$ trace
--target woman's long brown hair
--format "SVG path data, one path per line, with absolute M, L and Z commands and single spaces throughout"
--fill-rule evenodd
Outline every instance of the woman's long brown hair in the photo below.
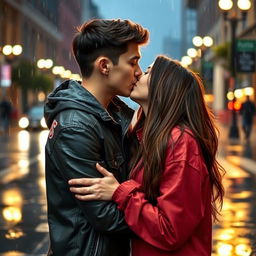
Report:
M 134 171 L 138 170 L 144 165 L 143 188 L 147 198 L 151 203 L 156 203 L 156 199 L 159 195 L 159 189 L 161 177 L 164 170 L 168 142 L 170 139 L 170 132 L 175 126 L 179 126 L 183 132 L 185 127 L 192 131 L 197 141 L 200 148 L 209 173 L 210 180 L 212 187 L 212 216 L 217 220 L 218 213 L 223 201 L 224 190 L 222 184 L 222 177 L 224 173 L 224 169 L 219 165 L 216 159 L 217 148 L 218 146 L 217 129 L 214 124 L 213 117 L 204 100 L 204 88 L 201 80 L 199 76 L 191 71 L 181 66 L 178 62 L 163 56 L 159 56 L 154 63 L 150 74 L 149 83 L 148 110 L 146 119 L 142 115 L 138 122 L 139 124 L 143 122 L 143 138 L 138 150 L 137 155 L 133 162 L 133 167 L 137 166 Z M 135 132 L 136 126 L 133 132 Z

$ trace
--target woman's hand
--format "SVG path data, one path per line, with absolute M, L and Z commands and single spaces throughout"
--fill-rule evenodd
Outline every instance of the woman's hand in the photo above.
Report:
M 95 200 L 103 200 L 107 201 L 112 200 L 112 195 L 119 185 L 118 181 L 115 178 L 113 174 L 109 172 L 99 164 L 97 162 L 96 166 L 97 170 L 105 177 L 101 178 L 85 178 L 73 179 L 69 180 L 70 190 L 71 192 L 75 193 L 75 197 L 80 200 L 86 201 Z M 79 186 L 80 187 L 75 187 L 75 186 Z

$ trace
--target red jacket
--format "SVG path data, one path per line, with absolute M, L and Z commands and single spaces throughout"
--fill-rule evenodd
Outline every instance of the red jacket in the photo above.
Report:
M 157 204 L 155 207 L 147 201 L 141 187 L 143 175 L 143 169 L 137 173 L 135 177 L 123 183 L 118 187 L 113 196 L 113 200 L 117 203 L 120 210 L 124 211 L 126 222 L 138 237 L 132 239 L 132 255 L 135 256 L 175 256 L 206 256 L 211 255 L 212 226 L 211 209 L 211 187 L 208 172 L 198 145 L 191 132 L 186 130 L 181 137 L 181 132 L 178 128 L 174 128 L 172 132 L 172 138 L 176 143 L 173 151 L 171 151 L 171 143 L 168 147 L 165 168 L 161 179 L 160 190 L 160 195 L 157 199 Z

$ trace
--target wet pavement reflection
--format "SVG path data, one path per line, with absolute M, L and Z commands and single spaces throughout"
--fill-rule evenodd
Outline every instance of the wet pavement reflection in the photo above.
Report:
M 7 138 L 0 137 L 0 199 L 0 255 L 36 255 L 45 254 L 48 243 L 48 231 L 46 211 L 45 183 L 44 176 L 44 147 L 48 132 L 45 131 L 30 133 L 26 131 L 20 131 Z
M 45 255 L 49 245 L 46 204 L 44 172 L 44 145 L 49 131 L 34 132 L 20 131 L 15 133 L 9 138 L 0 137 L 0 250 L 0 256 L 12 256 Z M 222 213 L 220 217 L 220 221 L 214 225 L 213 236 L 213 256 L 256 256 L 256 181 L 255 176 L 236 166 L 230 164 L 229 159 L 231 156 L 236 158 L 242 156 L 254 158 L 255 150 L 250 143 L 244 143 L 240 145 L 234 143 L 226 146 L 222 153 L 226 157 L 222 159 L 222 163 L 227 172 L 224 181 L 224 186 L 226 191 Z
M 245 142 L 241 144 L 232 143 L 228 146 L 225 149 L 226 160 L 225 161 L 221 162 L 227 172 L 224 179 L 225 195 L 222 212 L 221 211 L 220 222 L 214 225 L 213 236 L 213 252 L 212 256 L 256 256 L 256 189 L 256 179 L 255 175 L 249 173 L 237 166 L 229 164 L 231 162 L 234 162 L 233 157 L 236 161 L 239 157 L 254 158 L 254 153 L 253 148 L 250 142 Z

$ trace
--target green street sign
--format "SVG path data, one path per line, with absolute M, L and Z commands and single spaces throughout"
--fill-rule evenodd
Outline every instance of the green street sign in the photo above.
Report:
M 207 69 L 213 68 L 213 62 L 212 62 L 207 61 L 203 62 L 203 67 Z
M 256 52 L 256 40 L 237 40 L 236 43 L 236 48 L 237 52 Z

